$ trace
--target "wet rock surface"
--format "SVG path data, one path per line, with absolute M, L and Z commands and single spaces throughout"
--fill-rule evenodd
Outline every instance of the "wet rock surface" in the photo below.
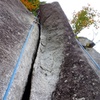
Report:
M 60 35 L 60 33 L 62 33 L 61 36 L 63 36 L 62 41 L 60 39 L 59 42 L 63 43 L 62 51 L 64 56 L 64 60 L 62 60 L 62 63 L 57 66 L 61 65 L 60 68 L 59 80 L 58 81 L 56 85 L 56 89 L 54 90 L 52 94 L 51 99 L 49 98 L 44 98 L 43 100 L 98 100 L 100 99 L 100 81 L 98 77 L 94 71 L 91 66 L 95 66 L 94 65 L 90 65 L 89 60 L 87 60 L 84 53 L 77 43 L 74 37 L 74 35 L 71 28 L 65 15 L 58 4 L 59 3 L 51 3 L 53 4 L 49 4 L 41 6 L 41 16 L 40 14 L 41 22 L 42 26 L 46 28 L 43 30 L 48 30 L 46 34 L 48 38 L 50 30 L 52 34 L 58 30 Z M 60 51 L 59 53 L 55 55 L 55 56 L 59 55 Z M 42 100 L 42 99 L 41 98 L 37 100 Z M 53 37 L 49 39 L 52 40 Z M 32 92 L 33 94 L 31 95 L 34 95 L 34 92 Z M 56 61 L 58 59 L 57 57 Z M 48 67 L 47 65 L 46 68 Z M 40 97 L 39 94 L 38 96 Z M 46 89 L 45 91 L 47 91 Z M 44 96 L 46 96 L 45 94 Z M 34 98 L 33 100 L 35 100 Z M 49 42 L 50 44 L 50 41 Z M 51 48 L 50 49 L 51 51 Z M 33 81 L 34 83 L 34 80 Z M 44 86 L 45 88 L 45 85 Z M 40 94 L 41 96 L 41 93 Z
M 33 22 L 34 18 L 34 16 L 27 10 L 26 9 L 19 0 L 0 0 L 0 100 L 2 100 L 7 88 L 10 81 L 11 76 L 13 72 L 19 56 L 23 45 L 25 41 L 28 34 L 28 32 Z M 24 90 L 24 87 L 26 83 L 29 72 L 31 65 L 34 52 L 35 54 L 35 49 L 37 44 L 38 38 L 38 27 L 34 22 L 34 30 L 32 30 L 32 32 L 31 36 L 30 36 L 27 44 L 19 66 L 14 80 L 12 84 L 11 88 L 9 92 L 9 96 L 8 96 L 7 100 L 20 100 Z

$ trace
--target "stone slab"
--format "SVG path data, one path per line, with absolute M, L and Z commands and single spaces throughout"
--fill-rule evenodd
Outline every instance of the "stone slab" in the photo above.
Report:
M 30 28 L 33 23 L 33 20 L 35 20 L 35 17 L 27 10 L 26 9 L 19 0 L 1 0 L 0 3 L 0 100 L 2 100 L 8 86 L 8 84 L 10 80 L 12 74 L 17 61 L 21 51 L 23 45 L 28 34 L 28 32 Z M 24 87 L 26 83 L 30 68 L 31 68 L 31 66 L 33 55 L 35 52 L 35 50 L 37 43 L 39 35 L 38 32 L 38 25 L 34 23 L 34 28 L 30 37 L 29 36 L 29 40 L 26 45 L 24 53 L 22 57 L 20 65 L 18 69 L 14 80 L 10 90 L 9 93 L 7 100 L 20 100 L 24 90 Z
M 84 53 L 79 46 L 74 37 L 74 35 L 66 17 L 60 6 L 57 2 L 54 2 L 54 3 L 42 5 L 40 8 L 40 19 L 42 27 L 41 38 L 41 42 L 38 53 L 35 65 L 34 66 L 33 78 L 32 85 L 31 96 L 31 100 L 99 100 L 100 98 L 100 81 L 98 77 L 92 68 L 93 65 L 92 65 L 89 63 L 90 61 L 86 59 L 86 57 Z

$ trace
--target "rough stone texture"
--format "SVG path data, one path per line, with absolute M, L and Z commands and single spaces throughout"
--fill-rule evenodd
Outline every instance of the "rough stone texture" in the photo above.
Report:
M 62 24 L 62 17 L 61 19 L 59 15 L 61 11 L 58 10 L 61 9 L 60 6 L 56 7 L 55 4 L 56 3 L 53 3 L 53 9 L 51 4 L 49 4 L 44 6 L 45 8 L 46 9 L 42 9 L 42 5 L 40 9 L 41 9 L 40 13 L 41 19 L 41 33 L 39 49 L 37 55 L 36 61 L 34 65 L 33 78 L 32 84 L 31 95 L 30 100 L 51 100 L 51 95 L 54 90 L 59 77 L 58 78 L 60 70 L 61 69 L 59 69 L 61 65 L 64 58 L 63 52 L 64 44 L 64 33 L 63 28 L 66 26 L 62 25 L 60 28 L 60 24 Z M 43 21 L 42 23 L 44 17 L 46 19 L 45 24 Z M 49 21 L 46 16 L 47 14 L 47 12 L 49 17 Z M 45 11 L 46 13 L 46 15 L 42 15 Z M 48 12 L 50 10 L 51 8 L 51 12 Z M 55 16 L 55 12 L 56 14 L 57 16 Z M 53 24 L 50 23 L 52 22 Z M 46 8 L 47 6 L 47 10 Z M 49 6 L 49 10 L 48 8 Z M 55 18 L 55 22 L 54 20 Z M 59 22 L 59 26 L 58 24 Z M 47 26 L 48 24 L 48 28 Z
M 86 48 L 86 49 L 91 56 L 96 62 L 100 67 L 100 53 L 99 53 L 93 48 Z M 94 65 L 93 66 L 92 67 L 97 74 L 100 79 L 100 68 L 99 70 L 97 66 L 95 66 L 94 64 L 90 59 L 88 55 L 85 54 L 87 59 L 88 61 L 89 59 L 90 64 Z M 92 42 L 88 39 L 83 37 L 79 37 L 79 41 L 80 41 L 82 45 L 87 45 L 85 44 L 90 43 Z
M 59 4 L 55 2 L 55 3 L 43 5 L 40 8 L 40 16 L 42 27 L 41 39 L 41 43 L 39 49 L 38 54 L 34 68 L 33 77 L 31 95 L 31 100 L 100 100 L 100 81 L 94 70 L 90 67 L 94 65 L 91 65 L 89 64 L 89 60 L 86 59 L 85 55 L 77 43 L 74 37 L 74 35 L 66 17 L 59 5 Z M 57 83 L 58 76 L 59 73 L 59 78 L 58 82 Z M 51 97 L 51 92 L 53 91 L 52 96 Z M 60 69 L 60 74 L 59 71 L 59 67 Z M 56 85 L 56 90 L 55 87 L 55 83 Z M 52 76 L 55 75 L 54 77 Z
M 79 42 L 80 41 L 83 46 L 86 46 L 89 42 L 91 44 L 92 43 L 96 44 L 94 42 L 84 37 L 78 37 Z M 95 45 L 94 44 L 94 46 L 95 46 Z
M 25 40 L 28 34 L 30 27 L 35 19 L 35 17 L 28 11 L 26 9 L 21 3 L 20 0 L 0 0 L 0 100 L 2 100 L 5 92 L 8 86 L 8 84 L 10 80 L 12 74 L 21 50 Z M 38 27 L 34 22 L 34 30 L 33 30 L 28 42 L 25 49 L 24 54 L 22 57 L 20 65 L 18 69 L 13 83 L 8 96 L 7 100 L 20 100 L 24 90 L 25 83 L 26 83 L 29 72 L 31 66 L 33 54 L 35 53 L 35 49 L 37 44 L 38 38 Z
M 89 53 L 100 66 L 100 53 L 99 53 L 95 50 L 93 49 L 95 48 L 86 48 L 86 49 Z M 87 43 L 91 43 L 91 40 L 88 39 L 83 37 L 79 37 L 79 41 L 80 41 L 82 45 L 86 45 Z

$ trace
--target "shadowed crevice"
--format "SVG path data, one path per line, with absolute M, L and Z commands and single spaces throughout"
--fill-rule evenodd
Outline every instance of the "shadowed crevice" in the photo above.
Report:
M 32 79 L 33 67 L 36 59 L 39 46 L 40 42 L 40 38 L 41 32 L 40 24 L 38 25 L 39 29 L 39 37 L 36 49 L 36 51 L 33 57 L 34 57 L 32 60 L 31 69 L 30 69 L 27 81 L 24 92 L 22 96 L 22 99 L 20 100 L 29 100 L 30 99 L 31 89 Z

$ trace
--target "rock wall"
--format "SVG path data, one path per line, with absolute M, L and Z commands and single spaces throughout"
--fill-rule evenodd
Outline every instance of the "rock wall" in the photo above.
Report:
M 61 8 L 58 3 L 52 3 L 54 4 L 49 4 L 40 7 L 40 14 L 41 30 L 40 43 L 37 55 L 36 61 L 33 67 L 34 67 L 33 76 L 32 87 L 31 91 L 31 95 L 30 99 L 33 100 L 51 100 L 51 95 L 55 88 L 57 82 L 59 78 L 59 74 L 61 65 L 64 58 L 63 51 L 65 39 L 64 38 L 64 32 L 65 27 L 63 23 L 63 16 L 59 16 L 60 13 L 63 14 Z
M 94 65 L 89 63 L 91 62 L 90 61 L 82 50 L 79 46 L 74 37 L 74 35 L 66 17 L 59 4 L 56 2 L 49 4 L 41 5 L 40 8 L 40 16 L 39 14 L 40 20 L 41 30 L 39 29 L 37 23 L 36 25 L 35 17 L 29 12 L 26 9 L 21 3 L 19 0 L 1 0 L 0 3 L 0 100 L 35 100 L 99 100 L 100 98 L 100 81 L 98 77 L 92 68 Z M 21 52 L 23 45 L 25 42 L 31 26 L 33 23 L 34 29 L 33 27 L 32 32 L 28 39 L 28 41 L 25 47 L 22 57 L 10 89 L 8 92 L 7 98 L 5 99 L 3 98 L 6 91 L 11 78 L 11 76 L 14 70 Z M 30 89 L 25 87 L 28 79 L 29 72 L 31 69 L 32 77 L 32 81 L 30 85 L 31 91 L 30 90 Z M 31 92 L 32 93 L 27 96 L 28 91 L 29 93 Z M 25 93 L 25 89 L 27 90 L 26 95 Z
M 99 53 L 93 48 L 89 48 L 87 47 L 86 49 L 94 59 L 100 66 L 100 53 Z M 83 46 L 86 46 L 87 43 L 92 43 L 92 41 L 84 37 L 79 37 L 78 41 L 79 40 Z
M 23 45 L 25 41 L 31 26 L 34 23 L 34 27 L 30 36 L 29 37 L 28 41 L 25 47 L 25 49 L 23 53 L 22 58 L 19 65 L 14 79 L 7 97 L 8 98 L 4 99 L 5 100 L 21 100 L 21 99 L 26 83 L 30 68 L 31 68 L 32 60 L 35 57 L 33 56 L 36 51 L 37 41 L 38 43 L 39 33 L 38 26 L 37 24 L 33 22 L 35 19 L 35 17 L 27 10 L 26 9 L 19 0 L 0 0 L 0 100 L 3 100 L 3 99 L 4 95 L 5 94 L 9 83 L 14 70 L 21 52 L 22 48 Z
M 93 48 L 87 48 L 89 47 L 85 48 L 90 55 L 95 61 L 100 67 L 100 53 L 99 53 Z M 89 63 L 93 65 L 92 67 L 100 79 L 100 68 L 97 67 L 99 66 L 96 66 L 87 54 L 85 54 L 87 59 L 88 61 L 89 59 Z M 79 37 L 79 39 L 78 39 L 81 43 L 81 44 L 85 46 L 88 42 L 89 43 L 93 42 L 88 39 L 83 37 Z
M 90 60 L 88 60 L 87 61 L 86 56 L 82 50 L 77 43 L 71 28 L 65 15 L 60 6 L 57 2 L 54 2 L 54 3 L 43 5 L 40 8 L 40 12 L 41 32 L 41 36 L 39 48 L 38 53 L 36 60 L 36 63 L 34 64 L 33 79 L 32 84 L 31 95 L 30 99 L 33 100 L 99 100 L 100 98 L 100 81 L 98 77 L 92 68 L 93 65 L 90 64 Z

